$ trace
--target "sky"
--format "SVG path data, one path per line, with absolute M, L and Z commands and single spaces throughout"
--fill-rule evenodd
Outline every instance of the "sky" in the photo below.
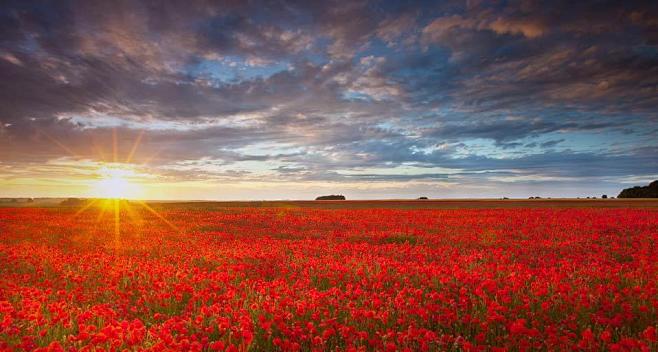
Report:
M 652 1 L 415 1 L 20 1 L 4 1 L 0 11 L 0 197 L 99 197 L 106 185 L 130 187 L 129 197 L 153 199 L 310 199 L 322 194 L 344 194 L 349 199 L 391 198 L 564 197 L 615 195 L 623 188 L 648 183 L 658 177 L 658 3 Z M 106 181 L 117 175 L 120 184 Z

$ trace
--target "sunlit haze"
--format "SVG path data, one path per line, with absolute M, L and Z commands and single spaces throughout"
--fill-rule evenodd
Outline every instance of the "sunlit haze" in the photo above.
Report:
M 142 196 L 141 192 L 142 192 L 141 188 L 138 184 L 131 181 L 130 178 L 134 176 L 134 172 L 129 169 L 125 169 L 114 167 L 105 167 L 105 166 L 99 169 L 100 179 L 95 184 L 91 196 L 103 198 L 118 198 L 122 199 L 135 198 Z

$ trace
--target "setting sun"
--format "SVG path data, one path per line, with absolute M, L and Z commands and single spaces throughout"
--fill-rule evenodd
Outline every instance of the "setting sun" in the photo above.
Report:
M 135 176 L 135 172 L 131 169 L 105 166 L 98 170 L 100 178 L 93 186 L 93 196 L 104 198 L 136 198 L 140 193 L 140 188 L 136 183 L 131 182 L 130 178 Z

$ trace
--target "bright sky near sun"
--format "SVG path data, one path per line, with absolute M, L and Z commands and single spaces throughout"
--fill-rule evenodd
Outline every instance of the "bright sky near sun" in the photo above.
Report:
M 71 1 L 62 2 L 20 1 L 1 6 L 0 15 L 0 197 L 31 196 L 172 199 L 306 199 L 328 193 L 344 193 L 348 198 L 585 196 L 618 193 L 620 189 L 658 179 L 658 48 L 656 44 L 656 7 L 651 1 L 617 2 L 362 1 L 354 2 L 241 2 L 171 1 L 161 8 L 130 0 L 117 7 L 111 1 Z
M 95 197 L 108 198 L 138 198 L 144 195 L 140 194 L 141 188 L 138 184 L 131 181 L 130 178 L 135 174 L 129 169 L 115 168 L 103 166 L 99 170 L 100 178 L 93 186 L 93 191 L 91 195 Z

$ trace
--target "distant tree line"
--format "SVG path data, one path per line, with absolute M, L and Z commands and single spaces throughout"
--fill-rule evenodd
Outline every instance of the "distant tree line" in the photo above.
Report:
M 65 206 L 79 206 L 84 205 L 87 201 L 87 200 L 76 198 L 69 198 L 60 202 L 60 205 Z
M 5 203 L 20 203 L 24 201 L 26 203 L 33 203 L 35 199 L 31 198 L 0 198 L 0 202 Z
M 617 198 L 658 198 L 658 180 L 652 182 L 647 186 L 637 186 L 630 188 L 625 189 L 621 191 Z
M 327 195 L 325 196 L 319 196 L 314 200 L 344 200 L 346 199 L 345 196 L 341 195 Z

